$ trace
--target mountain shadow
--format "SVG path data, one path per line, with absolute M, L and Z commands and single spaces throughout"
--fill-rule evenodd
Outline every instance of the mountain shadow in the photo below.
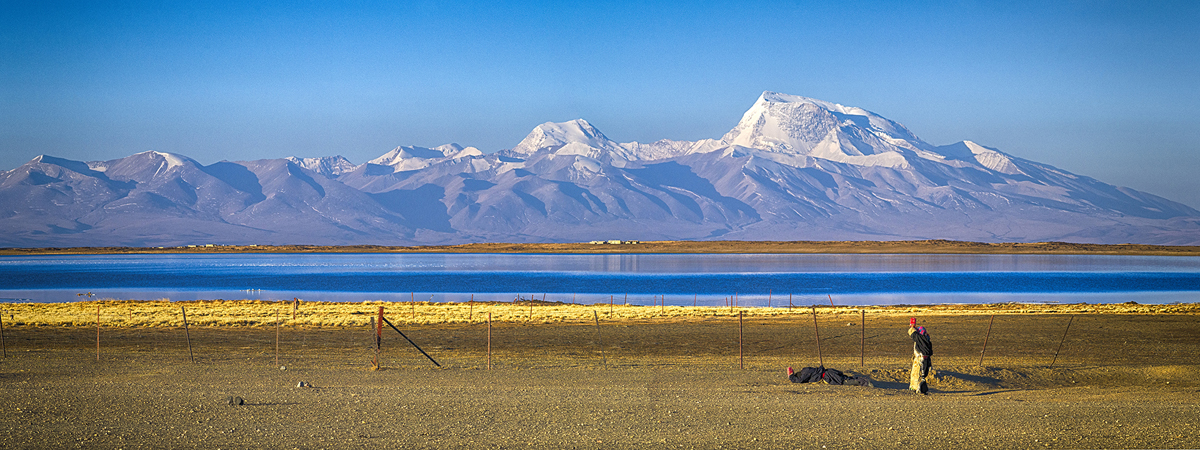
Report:
M 416 189 L 410 190 L 398 189 L 381 193 L 368 195 L 386 209 L 399 214 L 407 220 L 405 224 L 413 228 L 421 228 L 435 231 L 451 233 L 455 231 L 452 227 L 446 205 L 442 201 L 446 193 L 442 186 L 431 184 L 426 184 Z

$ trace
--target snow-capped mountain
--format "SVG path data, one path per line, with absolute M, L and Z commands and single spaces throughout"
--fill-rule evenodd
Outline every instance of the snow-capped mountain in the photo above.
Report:
M 392 167 L 396 171 L 408 171 L 422 169 L 430 165 L 447 160 L 467 157 L 482 156 L 483 153 L 474 147 L 465 147 L 452 143 L 432 148 L 428 148 L 412 146 L 401 146 L 377 158 L 370 160 L 368 164 Z
M 354 170 L 357 166 L 352 163 L 341 155 L 336 156 L 311 158 L 300 158 L 292 156 L 285 159 L 299 166 L 327 177 L 332 178 L 337 176 Z
M 148 152 L 110 161 L 81 162 L 41 156 L 0 176 L 0 246 L 131 245 L 174 245 L 192 243 L 324 244 L 375 244 L 398 245 L 490 241 L 537 242 L 627 239 L 857 240 L 946 239 L 997 242 L 1065 241 L 1107 243 L 1200 244 L 1200 212 L 1179 203 L 1030 161 L 969 141 L 939 146 L 924 142 L 904 126 L 866 110 L 798 96 L 764 92 L 731 131 L 717 140 L 616 143 L 584 119 L 538 125 L 514 148 L 489 154 L 453 143 L 435 147 L 402 146 L 358 166 L 339 156 L 214 163 L 208 167 L 182 155 Z

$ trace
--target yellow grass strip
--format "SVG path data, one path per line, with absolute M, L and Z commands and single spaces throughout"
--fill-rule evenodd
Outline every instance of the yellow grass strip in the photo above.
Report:
M 811 314 L 811 308 L 742 308 L 674 306 L 614 306 L 610 316 L 608 304 L 580 305 L 556 303 L 535 303 L 531 318 L 529 303 L 502 303 L 475 302 L 473 307 L 465 303 L 415 303 L 416 318 L 409 303 L 366 301 L 359 303 L 301 301 L 295 320 L 288 314 L 282 314 L 283 324 L 290 326 L 347 327 L 367 326 L 380 306 L 384 306 L 387 317 L 397 325 L 422 325 L 484 323 L 490 313 L 495 323 L 590 323 L 596 311 L 601 321 L 630 321 L 663 320 L 716 317 L 735 317 L 740 310 L 748 317 L 801 316 Z M 180 306 L 186 307 L 189 323 L 194 326 L 225 327 L 274 327 L 276 307 L 291 312 L 291 301 L 233 300 L 199 301 L 170 301 L 100 300 L 65 303 L 22 303 L 0 304 L 7 326 L 96 326 L 96 305 L 100 306 L 101 326 L 109 327 L 183 327 Z M 868 315 L 900 316 L 930 314 L 947 315 L 1034 314 L 1200 314 L 1200 304 L 1144 305 L 1134 304 L 1030 304 L 1007 303 L 983 305 L 862 306 L 816 307 L 818 315 L 859 315 L 862 310 Z

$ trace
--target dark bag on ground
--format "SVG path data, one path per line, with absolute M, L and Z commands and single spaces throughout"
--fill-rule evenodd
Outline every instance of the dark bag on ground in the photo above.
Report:
M 794 383 L 805 383 L 818 382 L 824 380 L 827 384 L 834 385 L 842 385 L 848 377 L 840 371 L 835 369 L 827 369 L 823 367 L 805 367 L 800 370 L 789 377 L 789 380 Z

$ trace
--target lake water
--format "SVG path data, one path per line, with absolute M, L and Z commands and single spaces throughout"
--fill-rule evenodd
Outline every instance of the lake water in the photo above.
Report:
M 1190 303 L 1200 301 L 1200 258 L 1141 256 L 1011 255 L 871 255 L 653 254 L 619 255 L 506 254 L 205 254 L 201 255 L 112 255 L 0 257 L 0 301 L 64 302 L 82 299 L 78 294 L 90 292 L 99 298 L 192 300 L 201 299 L 302 299 L 312 301 L 468 301 L 511 301 L 515 298 L 584 303 L 624 303 L 649 305 L 665 294 L 667 305 L 723 305 L 733 296 L 741 306 L 787 306 L 821 304 L 862 305 L 1019 302 L 1038 303 L 1120 303 Z

